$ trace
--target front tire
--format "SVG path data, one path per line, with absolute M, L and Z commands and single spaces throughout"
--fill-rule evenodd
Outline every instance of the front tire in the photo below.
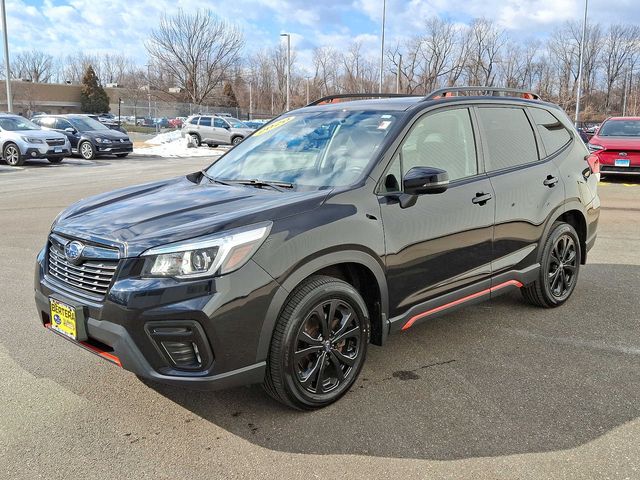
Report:
M 369 338 L 370 324 L 366 304 L 358 292 L 349 283 L 327 276 L 313 276 L 306 280 L 294 290 L 287 302 L 275 327 L 268 359 L 264 386 L 266 391 L 277 400 L 296 409 L 309 410 L 324 407 L 334 402 L 347 392 L 359 375 L 365 360 Z
M 25 158 L 21 154 L 19 147 L 14 143 L 7 143 L 3 149 L 2 155 L 5 160 L 9 166 L 20 166 L 24 164 Z
M 82 141 L 79 146 L 78 149 L 82 158 L 86 160 L 93 160 L 95 157 L 95 149 L 92 144 L 88 141 Z
M 232 139 L 232 145 L 235 146 L 242 142 L 243 141 L 243 137 L 237 136 Z
M 577 283 L 581 258 L 581 246 L 579 238 L 572 225 L 562 222 L 555 222 L 552 227 L 544 245 L 540 262 L 541 266 L 538 279 L 533 283 L 521 289 L 524 298 L 531 304 L 545 308 L 553 308 L 564 304 L 569 298 L 575 289 Z

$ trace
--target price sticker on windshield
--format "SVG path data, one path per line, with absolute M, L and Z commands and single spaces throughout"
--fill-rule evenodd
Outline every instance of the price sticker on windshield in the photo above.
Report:
M 290 116 L 276 121 L 260 129 L 253 133 L 253 137 L 263 135 L 284 125 L 288 123 L 296 117 Z

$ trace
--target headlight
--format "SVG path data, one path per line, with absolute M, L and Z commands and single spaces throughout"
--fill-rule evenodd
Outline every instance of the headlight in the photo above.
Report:
M 98 137 L 95 139 L 97 143 L 101 143 L 105 144 L 112 143 L 112 141 L 108 139 L 99 137 Z
M 237 270 L 245 264 L 262 244 L 269 234 L 272 224 L 270 222 L 227 231 L 219 234 L 153 248 L 144 252 L 145 261 L 142 272 L 142 277 L 161 277 L 194 278 L 225 274 Z
M 44 142 L 42 139 L 38 138 L 22 136 L 22 140 L 28 143 L 35 144 L 43 144 Z
M 590 143 L 588 143 L 587 146 L 589 150 L 593 152 L 595 151 L 599 151 L 604 149 L 604 147 L 602 146 Z

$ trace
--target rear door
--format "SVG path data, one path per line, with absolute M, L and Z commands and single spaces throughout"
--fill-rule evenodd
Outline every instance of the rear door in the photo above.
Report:
M 487 105 L 475 107 L 483 143 L 485 167 L 495 193 L 496 218 L 493 243 L 494 255 L 492 266 L 495 285 L 511 280 L 519 280 L 531 266 L 536 264 L 538 247 L 543 240 L 543 234 L 549 215 L 564 203 L 564 189 L 559 170 L 551 158 L 546 156 L 543 147 L 525 107 L 502 105 Z
M 215 140 L 215 138 L 212 117 L 206 116 L 199 117 L 200 118 L 198 131 L 203 142 L 210 142 Z
M 428 113 L 417 120 L 403 141 L 382 181 L 381 209 L 385 238 L 390 310 L 391 317 L 405 317 L 424 307 L 430 300 L 453 291 L 463 294 L 464 287 L 486 289 L 490 283 L 494 213 L 493 192 L 490 181 L 479 169 L 477 134 L 473 127 L 469 108 L 455 107 Z M 407 171 L 416 166 L 436 167 L 447 170 L 451 184 L 444 193 L 418 196 L 415 205 L 402 209 L 394 192 L 401 192 L 401 179 Z M 408 325 L 402 318 L 398 318 L 394 323 Z

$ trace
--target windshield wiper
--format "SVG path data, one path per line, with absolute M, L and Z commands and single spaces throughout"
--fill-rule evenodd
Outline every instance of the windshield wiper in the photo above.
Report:
M 210 181 L 216 183 L 228 186 L 231 185 L 231 184 L 217 179 L 211 176 L 204 170 L 203 169 L 200 173 L 206 178 Z
M 285 191 L 285 189 L 294 189 L 294 184 L 286 182 L 274 181 L 268 181 L 256 179 L 246 179 L 248 180 L 241 179 L 238 180 L 226 180 L 231 184 L 237 184 L 251 186 L 258 188 L 268 187 L 273 189 L 277 191 Z

